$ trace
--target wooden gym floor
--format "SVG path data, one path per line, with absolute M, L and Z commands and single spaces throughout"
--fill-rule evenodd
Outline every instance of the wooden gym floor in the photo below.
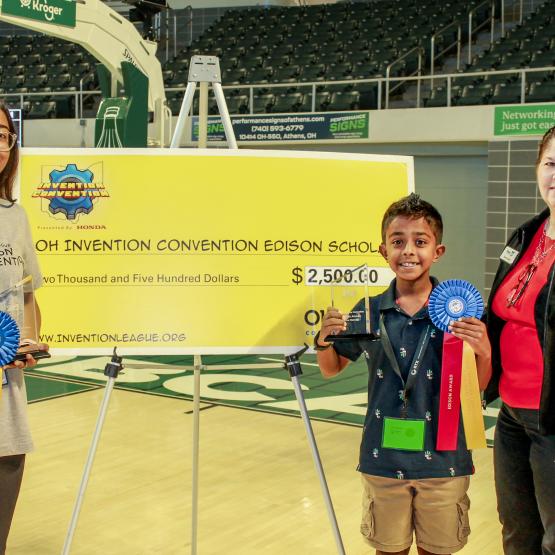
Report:
M 333 555 L 337 552 L 302 422 L 297 416 L 244 408 L 244 402 L 232 407 L 230 388 L 222 386 L 221 401 L 202 404 L 201 416 L 200 485 L 198 555 L 257 555 Z M 71 551 L 72 555 L 183 555 L 191 553 L 192 402 L 184 394 L 178 399 L 151 387 L 114 390 Z M 37 451 L 28 457 L 26 472 L 7 551 L 8 555 L 60 555 L 104 392 L 99 374 L 107 359 L 59 360 L 28 377 L 30 403 L 29 414 Z M 374 551 L 365 545 L 358 532 L 361 488 L 356 466 L 361 427 L 344 422 L 340 420 L 312 421 L 347 555 L 369 555 Z M 502 555 L 495 503 L 491 449 L 474 452 L 476 471 L 471 483 L 471 533 L 469 545 L 460 552 L 469 555 Z M 135 364 L 144 373 L 162 371 L 176 379 L 172 369 L 190 360 L 154 361 L 146 359 Z M 319 383 L 310 366 L 300 382 L 309 384 L 305 396 L 309 399 Z M 253 398 L 253 388 L 241 382 L 237 388 L 239 398 Z M 292 393 L 272 392 L 273 397 L 287 401 Z M 170 383 L 167 390 L 183 387 L 183 381 Z M 326 411 L 315 409 L 311 415 L 320 418 Z M 85 374 L 96 368 L 96 377 Z M 126 378 L 133 382 L 131 369 Z M 352 374 L 340 379 L 352 380 Z M 344 395 L 354 395 L 352 388 Z

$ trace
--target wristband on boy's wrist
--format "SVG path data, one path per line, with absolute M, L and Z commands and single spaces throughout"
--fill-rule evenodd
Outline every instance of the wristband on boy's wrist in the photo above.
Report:
M 318 331 L 314 338 L 314 349 L 317 351 L 322 351 L 326 350 L 332 346 L 331 342 L 324 346 L 319 344 L 318 341 L 320 337 L 320 331 Z

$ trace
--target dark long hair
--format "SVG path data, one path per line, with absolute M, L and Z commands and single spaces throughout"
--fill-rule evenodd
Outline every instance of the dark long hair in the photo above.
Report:
M 13 202 L 16 200 L 13 197 L 13 188 L 19 161 L 19 149 L 17 141 L 13 147 L 9 152 L 9 159 L 4 169 L 0 174 L 0 198 Z M 12 134 L 16 132 L 9 110 L 2 100 L 0 103 L 0 110 L 5 114 L 8 124 L 9 130 Z

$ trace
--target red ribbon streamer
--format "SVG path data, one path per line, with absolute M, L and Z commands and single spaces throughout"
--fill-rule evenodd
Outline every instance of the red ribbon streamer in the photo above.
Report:
M 448 333 L 444 333 L 439 408 L 439 416 L 436 449 L 445 451 L 456 450 L 457 446 L 460 412 L 460 396 L 463 350 L 463 341 Z

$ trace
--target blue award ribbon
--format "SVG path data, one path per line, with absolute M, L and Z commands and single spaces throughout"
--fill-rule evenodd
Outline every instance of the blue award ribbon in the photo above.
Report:
M 16 322 L 7 312 L 0 311 L 0 365 L 3 366 L 13 361 L 19 347 L 20 333 Z
M 470 283 L 464 280 L 448 280 L 442 282 L 434 288 L 429 298 L 428 311 L 433 324 L 444 332 L 448 332 L 448 327 L 452 321 L 464 317 L 473 317 L 480 318 L 484 309 L 484 303 L 478 290 Z

